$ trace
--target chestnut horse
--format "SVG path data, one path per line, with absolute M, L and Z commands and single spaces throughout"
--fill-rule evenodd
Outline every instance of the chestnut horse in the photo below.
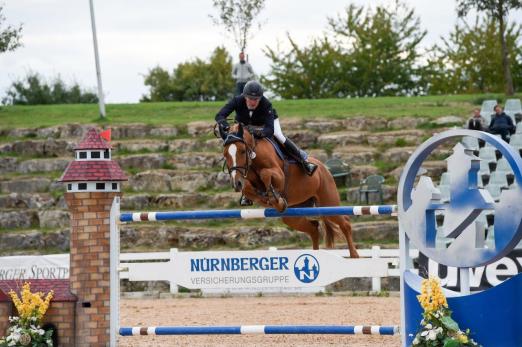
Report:
M 224 141 L 224 156 L 229 173 L 232 186 L 236 192 L 241 191 L 248 198 L 265 207 L 272 207 L 282 212 L 289 206 L 308 204 L 316 206 L 340 206 L 340 199 L 335 182 L 329 171 L 321 162 L 314 158 L 308 159 L 319 166 L 313 175 L 309 176 L 296 164 L 290 164 L 279 157 L 271 143 L 266 138 L 258 139 L 254 138 L 249 128 L 235 123 L 231 128 Z M 318 217 L 324 222 L 326 247 L 333 248 L 336 230 L 340 229 L 347 240 L 350 257 L 355 258 L 359 256 L 352 240 L 352 230 L 348 215 Z M 308 234 L 312 241 L 313 249 L 318 249 L 320 236 L 319 227 L 319 221 L 302 217 L 283 217 L 282 221 L 290 227 Z

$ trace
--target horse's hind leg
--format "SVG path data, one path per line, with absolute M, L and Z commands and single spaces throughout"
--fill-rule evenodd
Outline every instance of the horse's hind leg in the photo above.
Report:
M 283 217 L 282 221 L 293 229 L 301 231 L 308 234 L 312 241 L 312 246 L 314 250 L 320 249 L 319 248 L 320 235 L 319 230 L 319 222 L 315 220 L 309 220 L 303 217 Z
M 340 228 L 346 239 L 348 244 L 349 252 L 351 258 L 358 258 L 359 256 L 354 244 L 352 236 L 352 228 L 348 216 L 341 215 L 339 216 L 330 216 L 324 218 L 326 228 L 331 227 L 331 223 L 335 223 Z

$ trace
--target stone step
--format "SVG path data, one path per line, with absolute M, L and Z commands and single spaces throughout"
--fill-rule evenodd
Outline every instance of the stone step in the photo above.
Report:
M 28 178 L 19 177 L 15 177 L 9 180 L 4 180 L 0 181 L 0 191 L 4 193 L 30 193 L 45 192 L 49 191 L 51 186 L 54 181 L 49 178 L 40 178 L 36 177 Z
M 350 165 L 365 165 L 373 163 L 375 159 L 379 152 L 377 148 L 367 146 L 355 145 L 349 146 L 339 146 L 334 149 L 332 153 L 332 157 L 341 160 Z
M 23 193 L 14 193 L 4 194 L 0 195 L 0 209 L 46 209 L 54 207 L 65 209 L 66 207 L 63 197 L 57 198 L 53 197 L 51 194 L 45 193 L 27 193 L 21 192 Z
M 137 169 L 141 171 L 164 168 L 168 165 L 183 169 L 197 169 L 195 168 L 209 169 L 219 166 L 219 162 L 223 159 L 221 152 L 189 152 L 180 154 L 164 153 L 138 154 L 121 156 L 115 155 L 114 158 L 123 169 Z M 73 159 L 72 153 L 70 157 L 50 158 L 44 158 L 23 160 L 15 157 L 5 157 L 0 164 L 0 174 L 29 174 L 55 172 L 62 173 Z
M 5 210 L 0 210 L 0 229 L 23 228 L 37 227 L 42 228 L 55 228 L 68 227 L 70 223 L 70 218 L 67 210 L 45 209 L 27 209 Z
M 28 174 L 44 172 L 63 172 L 73 158 L 72 157 L 50 158 L 34 159 L 24 160 L 14 157 L 4 157 L 0 162 L 0 174 L 13 173 L 24 174 Z
M 181 153 L 202 151 L 202 150 L 214 152 L 221 152 L 222 141 L 218 139 L 212 139 L 204 140 L 188 138 L 183 139 L 175 139 L 167 140 L 155 139 L 133 140 L 117 140 L 110 142 L 113 147 L 113 152 L 115 156 L 119 155 L 119 151 L 131 152 L 172 152 Z
M 93 127 L 98 129 L 101 127 L 97 124 L 68 124 L 44 128 L 26 128 L 0 129 L 0 135 L 17 138 L 35 138 L 76 139 L 81 139 L 87 133 L 88 129 Z M 151 137 L 173 137 L 178 135 L 181 127 L 171 126 L 154 126 L 146 124 L 130 124 L 126 125 L 111 125 L 112 139 L 138 138 Z
M 5 152 L 10 152 L 20 156 L 37 157 L 63 157 L 68 156 L 72 158 L 74 154 L 74 147 L 76 143 L 72 141 L 60 140 L 52 138 L 44 140 L 23 140 L 10 143 L 5 143 L 0 145 L 0 151 Z
M 304 233 L 288 229 L 286 226 L 267 225 L 264 221 L 260 221 L 254 225 L 242 226 L 236 224 L 218 228 L 214 228 L 198 226 L 197 223 L 189 223 L 185 225 L 159 224 L 122 224 L 121 229 L 121 249 L 138 249 L 142 251 L 175 248 L 188 250 L 213 248 L 217 247 L 246 249 L 265 248 L 272 245 L 291 244 L 305 244 L 304 248 L 312 246 L 308 236 Z M 27 228 L 16 232 L 0 232 L 0 253 L 7 255 L 24 253 L 23 251 L 29 251 L 51 249 L 65 252 L 69 251 L 70 231 L 68 227 L 58 227 L 44 233 L 36 229 Z M 397 221 L 385 221 L 354 223 L 352 222 L 354 242 L 364 242 L 373 241 L 378 245 L 380 240 L 386 243 L 397 239 Z M 343 236 L 337 234 L 335 244 L 338 249 L 347 249 L 346 242 Z
M 400 140 L 410 144 L 414 144 L 418 145 L 423 141 L 423 137 L 426 133 L 422 130 L 399 130 L 395 131 L 391 131 L 375 133 L 367 134 L 366 139 L 367 137 L 368 144 L 372 146 L 393 145 L 397 143 Z
M 130 177 L 128 182 L 123 183 L 124 189 L 131 191 L 143 191 L 163 193 L 168 192 L 194 192 L 201 190 L 212 188 L 220 189 L 230 186 L 228 173 L 220 172 L 206 172 L 196 171 L 170 170 L 160 169 L 141 172 Z
M 226 192 L 218 193 L 201 193 L 197 192 L 189 193 L 174 193 L 152 194 L 124 194 L 122 200 L 121 209 L 129 211 L 142 211 L 147 210 L 151 211 L 155 209 L 162 210 L 170 209 L 175 210 L 193 209 L 197 207 L 202 208 L 229 208 L 233 206 L 237 206 L 241 194 L 231 190 Z

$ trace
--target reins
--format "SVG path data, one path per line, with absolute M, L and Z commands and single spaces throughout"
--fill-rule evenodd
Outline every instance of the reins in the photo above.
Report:
M 254 136 L 252 136 L 254 142 L 254 146 L 250 147 L 248 143 L 242 138 L 234 135 L 230 135 L 234 140 L 234 142 L 242 142 L 245 146 L 246 149 L 245 154 L 246 162 L 246 166 L 237 166 L 227 167 L 229 176 L 234 171 L 239 171 L 244 178 L 248 178 L 247 177 L 249 170 L 252 165 L 252 160 L 256 157 L 255 148 L 257 144 Z M 223 172 L 226 164 L 226 161 L 224 161 L 223 166 Z

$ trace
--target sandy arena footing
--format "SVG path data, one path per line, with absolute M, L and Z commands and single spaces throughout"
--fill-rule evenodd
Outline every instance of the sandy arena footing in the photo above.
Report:
M 340 296 L 307 296 L 289 297 L 271 296 L 265 297 L 144 299 L 121 299 L 121 326 L 163 326 L 186 325 L 254 325 L 258 324 L 269 325 L 293 324 L 366 325 L 400 325 L 400 297 L 362 297 Z M 353 347 L 400 346 L 400 336 L 352 335 L 205 335 L 203 336 L 145 336 L 119 337 L 119 346 L 127 347 L 148 346 L 349 346 Z

